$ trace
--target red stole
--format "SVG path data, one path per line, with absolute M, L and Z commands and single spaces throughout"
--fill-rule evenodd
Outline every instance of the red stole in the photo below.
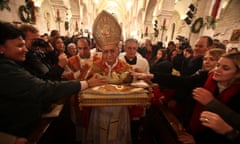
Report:
M 79 56 L 76 55 L 71 57 L 68 59 L 68 65 L 71 69 L 74 73 L 75 72 L 81 69 L 81 65 Z
M 64 76 L 68 80 L 78 79 L 79 80 L 85 80 L 85 76 L 87 75 L 88 71 L 89 70 L 91 66 L 90 63 L 94 63 L 93 62 L 101 59 L 96 55 L 93 55 L 93 58 L 87 59 L 86 60 L 90 62 L 85 62 L 84 64 L 83 59 L 80 58 L 80 56 L 76 55 L 71 57 L 68 59 L 68 65 L 72 72 L 73 73 L 70 73 Z M 76 71 L 80 71 L 80 73 L 78 77 L 76 78 L 74 78 L 74 72 L 78 72 Z
M 189 128 L 190 130 L 193 134 L 196 133 L 203 131 L 205 128 L 205 127 L 201 125 L 201 121 L 198 119 L 200 119 L 200 115 L 202 111 L 204 106 L 198 102 L 196 102 L 194 110 L 190 121 Z M 240 88 L 240 86 L 239 84 L 235 84 L 227 88 L 215 97 L 217 99 L 221 102 L 225 104 L 232 98 L 232 96 L 238 92 Z M 217 83 L 216 81 L 212 79 L 213 74 L 210 74 L 206 82 L 205 83 L 204 88 L 208 90 L 214 94 L 216 92 L 217 88 Z
M 94 68 L 92 69 L 96 70 L 93 72 L 97 73 L 98 73 L 98 72 L 102 74 L 107 75 L 110 71 L 109 67 L 106 65 L 105 61 L 101 60 L 94 62 L 93 66 Z M 128 71 L 132 69 L 132 67 L 124 61 L 119 59 L 118 58 L 118 62 L 111 70 L 111 72 L 124 72 Z

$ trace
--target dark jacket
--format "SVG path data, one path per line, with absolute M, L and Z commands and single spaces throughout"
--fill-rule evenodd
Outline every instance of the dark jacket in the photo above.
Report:
M 172 73 L 172 69 L 173 67 L 171 63 L 169 61 L 161 59 L 157 60 L 157 61 L 155 60 L 156 58 L 152 59 L 151 59 L 149 63 L 150 65 L 150 73 L 155 74 L 153 75 L 162 74 L 170 74 Z
M 185 72 L 184 73 L 188 75 L 194 74 L 195 72 L 202 68 L 203 58 L 203 56 L 199 56 L 201 57 L 194 57 L 189 60 L 187 64 L 186 66 L 185 64 L 185 71 L 184 69 Z
M 38 50 L 35 50 L 29 49 L 29 51 L 26 56 L 26 59 L 23 64 L 24 68 L 30 72 L 32 74 L 38 77 L 39 78 L 49 80 L 61 80 L 61 76 L 64 70 L 64 69 L 59 66 L 56 64 L 56 60 L 52 60 L 52 53 L 44 53 Z
M 238 113 L 234 111 L 230 108 L 224 104 L 219 101 L 215 99 L 205 105 L 204 110 L 211 111 L 220 115 L 224 120 L 226 122 L 233 127 L 234 130 L 225 135 L 225 136 L 235 144 L 240 144 L 240 115 L 239 111 Z
M 213 100 L 206 105 L 205 105 L 204 109 L 210 111 L 211 111 L 218 114 L 228 123 L 237 129 L 240 130 L 240 113 L 238 113 L 234 111 L 224 104 L 219 101 L 215 99 Z
M 220 93 L 216 82 L 212 79 L 212 75 L 210 75 L 204 86 L 207 89 L 213 93 L 216 99 L 217 99 L 226 106 L 230 108 L 239 114 L 240 112 L 240 102 L 239 104 L 240 98 L 240 84 L 234 84 L 225 89 L 221 92 Z M 209 128 L 204 128 L 206 129 L 202 129 L 202 131 L 198 131 L 194 136 L 197 142 L 197 144 L 211 144 L 215 143 L 220 144 L 230 144 L 234 142 L 237 143 L 239 143 L 239 138 L 233 141 L 229 139 L 229 138 L 215 132 Z M 236 121 L 238 117 L 234 117 L 236 120 L 230 120 L 232 116 L 235 116 L 226 114 L 226 108 L 223 109 L 223 106 L 218 105 L 220 106 L 215 108 L 211 107 L 211 111 L 217 113 L 219 113 L 224 119 L 228 119 L 229 123 L 231 122 L 233 127 L 234 128 L 238 129 L 237 126 L 237 122 L 238 124 L 240 123 Z M 232 111 L 230 114 L 232 113 L 233 114 Z M 223 114 L 225 113 L 226 115 Z
M 14 61 L 6 58 L 0 57 L 0 118 L 0 131 L 4 132 L 18 136 L 26 136 L 31 129 L 35 122 L 40 119 L 45 109 L 46 110 L 50 103 L 52 103 L 64 96 L 66 97 L 78 92 L 81 88 L 80 81 L 64 81 L 60 82 L 46 81 L 40 79 L 34 76 L 27 71 L 21 66 Z
M 189 121 L 192 114 L 193 108 L 195 104 L 195 100 L 192 97 L 192 90 L 197 87 L 203 86 L 209 74 L 208 71 L 204 71 L 203 69 L 199 70 L 197 72 L 190 76 L 186 77 L 170 75 L 162 74 L 158 74 L 154 75 L 154 77 L 153 82 L 158 84 L 160 87 L 163 86 L 170 88 L 172 88 L 176 90 L 174 96 L 173 94 L 173 99 L 175 100 L 183 106 L 183 113 L 181 118 L 179 118 L 182 122 L 184 126 L 187 126 Z
M 184 88 L 188 87 L 190 88 L 185 90 L 187 91 L 191 90 L 190 91 L 194 88 L 199 86 L 203 86 L 208 76 L 208 72 L 201 69 L 192 75 L 187 77 L 177 76 L 176 76 L 169 74 L 158 73 L 154 75 L 153 82 L 160 84 L 158 85 L 163 85 L 172 88 L 177 88 L 179 87 Z
M 189 63 L 192 61 L 193 57 L 192 56 L 188 58 L 184 58 L 182 65 L 181 72 L 180 70 L 181 76 L 189 76 L 193 74 L 194 73 L 191 73 L 196 71 L 192 71 L 192 67 Z

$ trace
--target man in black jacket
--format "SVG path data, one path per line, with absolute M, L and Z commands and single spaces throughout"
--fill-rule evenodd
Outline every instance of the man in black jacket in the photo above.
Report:
M 38 77 L 43 79 L 54 80 L 61 80 L 61 76 L 64 70 L 65 65 L 67 64 L 67 59 L 68 61 L 66 54 L 63 54 L 59 55 L 58 59 L 58 63 L 56 65 L 51 59 L 51 58 L 53 54 L 53 50 L 54 50 L 50 44 L 42 39 L 40 39 L 40 35 L 38 29 L 31 25 L 22 24 L 19 28 L 26 43 L 26 47 L 28 48 L 28 52 L 26 56 L 26 60 L 24 62 L 23 66 L 32 74 Z
M 88 80 L 84 81 L 65 81 L 57 82 L 46 80 L 42 80 L 31 74 L 22 67 L 18 62 L 23 62 L 26 58 L 26 54 L 28 50 L 25 45 L 25 41 L 23 39 L 19 30 L 15 27 L 9 23 L 4 22 L 0 22 L 0 66 L 0 111 L 0 131 L 6 133 L 20 137 L 26 137 L 40 118 L 49 105 L 48 104 L 55 102 L 61 98 L 69 96 L 80 91 L 81 90 L 106 83 L 106 79 L 93 77 Z

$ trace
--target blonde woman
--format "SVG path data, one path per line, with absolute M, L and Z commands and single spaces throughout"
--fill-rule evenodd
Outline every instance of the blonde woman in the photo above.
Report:
M 195 106 L 193 115 L 189 124 L 189 131 L 193 136 L 195 140 L 193 140 L 191 136 L 189 138 L 189 135 L 183 139 L 181 136 L 180 139 L 183 143 L 185 143 L 191 139 L 193 143 L 206 144 L 215 143 L 222 144 L 231 143 L 229 139 L 221 134 L 218 134 L 216 130 L 210 124 L 216 123 L 217 119 L 217 115 L 210 113 L 203 113 L 201 117 L 200 114 L 204 109 L 204 106 L 208 104 L 215 99 L 219 101 L 238 113 L 240 113 L 240 102 L 239 104 L 240 98 L 240 51 L 235 53 L 229 53 L 224 55 L 219 59 L 215 68 L 206 81 L 203 87 L 199 87 L 193 90 L 193 97 L 197 102 Z M 232 129 L 230 129 L 222 134 L 227 134 Z M 215 110 L 217 113 L 217 109 L 212 109 L 213 113 Z M 225 118 L 227 116 L 221 115 Z

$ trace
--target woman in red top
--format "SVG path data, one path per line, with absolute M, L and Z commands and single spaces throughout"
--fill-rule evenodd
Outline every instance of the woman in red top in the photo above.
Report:
M 195 141 L 188 135 L 180 136 L 179 140 L 184 143 L 191 141 L 191 143 L 207 144 L 214 143 L 222 144 L 231 143 L 224 135 L 218 134 L 211 129 L 203 126 L 203 125 L 207 125 L 203 123 L 211 123 L 216 120 L 214 115 L 209 115 L 209 117 L 201 118 L 202 122 L 201 124 L 200 118 L 200 114 L 204 109 L 205 105 L 216 99 L 238 113 L 240 113 L 240 102 L 239 104 L 240 98 L 240 52 L 235 53 L 229 53 L 222 56 L 219 60 L 212 74 L 210 74 L 208 78 L 203 87 L 199 87 L 193 90 L 193 97 L 197 102 L 191 120 L 189 124 L 189 131 L 194 137 Z

